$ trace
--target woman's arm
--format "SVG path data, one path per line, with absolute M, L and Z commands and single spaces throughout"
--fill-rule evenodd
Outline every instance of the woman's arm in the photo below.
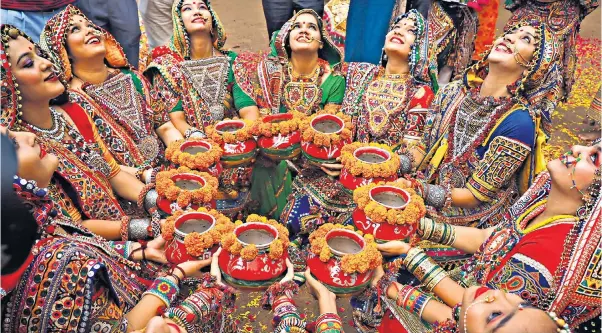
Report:
M 183 134 L 175 126 L 171 121 L 169 121 L 158 127 L 155 131 L 159 138 L 164 142 L 166 146 L 175 141 L 183 139 Z
M 403 309 L 407 309 L 429 323 L 442 322 L 452 318 L 452 309 L 448 306 L 439 302 L 428 295 L 419 291 L 417 288 L 410 286 L 405 286 L 393 281 L 387 290 L 387 297 L 396 303 L 397 306 Z
M 121 221 L 99 220 L 82 220 L 82 225 L 95 234 L 100 236 L 108 240 L 121 240 L 121 233 L 120 235 L 121 227 Z
M 131 202 L 137 202 L 140 194 L 144 187 L 144 184 L 138 180 L 135 176 L 123 171 L 120 171 L 113 177 L 109 180 L 113 188 L 118 195 L 123 198 Z
M 182 135 L 186 133 L 186 131 L 192 127 L 187 123 L 186 118 L 184 111 L 174 111 L 169 113 L 170 118 L 173 125 Z
M 249 106 L 243 108 L 239 110 L 239 116 L 243 119 L 253 121 L 259 118 L 260 114 L 259 110 L 257 106 Z

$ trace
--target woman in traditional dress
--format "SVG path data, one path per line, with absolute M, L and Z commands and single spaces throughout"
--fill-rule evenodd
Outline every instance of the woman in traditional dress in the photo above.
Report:
M 225 50 L 226 32 L 217 14 L 208 1 L 179 0 L 174 2 L 172 7 L 173 27 L 173 35 L 168 45 L 157 47 L 152 52 L 153 59 L 145 73 L 152 84 L 152 93 L 158 97 L 154 106 L 155 110 L 162 110 L 168 114 L 172 122 L 185 138 L 194 137 L 205 138 L 205 127 L 212 125 L 226 117 L 231 118 L 236 115 L 232 95 L 234 80 L 232 69 L 232 63 L 237 56 L 235 52 Z M 245 208 L 249 200 L 248 186 L 252 171 L 252 167 L 226 168 L 219 176 L 219 199 L 216 207 L 225 214 L 233 216 Z
M 97 234 L 108 239 L 128 238 L 128 226 L 132 226 L 131 235 L 137 239 L 149 236 L 146 228 L 151 225 L 150 219 L 129 219 L 117 199 L 116 194 L 130 202 L 138 202 L 140 208 L 143 208 L 145 199 L 151 199 L 155 193 L 151 185 L 145 186 L 133 176 L 121 170 L 106 148 L 86 111 L 91 105 L 82 100 L 69 101 L 70 95 L 66 93 L 66 84 L 60 80 L 60 74 L 48 59 L 46 54 L 19 30 L 4 24 L 1 28 L 2 44 L 2 115 L 0 122 L 2 126 L 14 130 L 35 133 L 44 149 L 42 155 L 49 153 L 58 156 L 58 168 L 46 160 L 39 167 L 56 169 L 49 190 L 51 198 L 61 206 L 73 220 L 83 225 Z M 154 218 L 154 237 L 159 233 L 158 219 Z M 152 199 L 146 206 L 146 210 L 153 210 Z
M 558 43 L 543 24 L 534 26 L 525 24 L 513 28 L 497 39 L 489 53 L 479 62 L 468 69 L 461 80 L 455 81 L 439 91 L 427 118 L 427 123 L 421 143 L 401 155 L 403 174 L 409 174 L 412 169 L 409 165 L 418 165 L 418 171 L 424 174 L 424 180 L 412 182 L 425 199 L 430 217 L 438 221 L 460 225 L 493 226 L 500 222 L 502 214 L 530 184 L 533 178 L 545 168 L 541 146 L 546 138 L 542 131 L 541 123 L 546 121 L 536 112 L 531 110 L 531 97 L 559 87 L 541 85 L 548 74 L 556 68 Z
M 321 18 L 312 10 L 306 9 L 298 12 L 285 24 L 279 32 L 273 35 L 271 43 L 272 50 L 268 55 L 248 53 L 239 54 L 233 66 L 236 83 L 234 87 L 234 102 L 242 118 L 254 120 L 261 116 L 295 111 L 310 115 L 322 109 L 338 109 L 342 103 L 346 82 L 339 72 L 339 64 L 342 60 L 342 55 L 333 43 L 324 28 Z M 284 161 L 277 165 L 261 156 L 256 162 L 252 175 L 251 200 L 259 205 L 258 210 L 260 214 L 279 217 L 291 190 L 291 176 Z
M 421 14 L 414 9 L 394 19 L 386 38 L 380 66 L 364 63 L 349 63 L 345 96 L 342 106 L 342 111 L 351 116 L 355 127 L 354 137 L 356 142 L 376 142 L 389 145 L 395 150 L 404 150 L 420 141 L 425 123 L 426 111 L 434 97 L 430 83 L 427 54 L 428 41 L 426 37 L 425 22 Z M 338 223 L 345 223 L 350 217 L 355 207 L 352 196 L 335 177 L 339 175 L 342 165 L 338 164 L 328 164 L 320 169 L 310 168 L 303 170 L 293 183 L 294 193 L 289 199 L 281 217 L 281 222 L 287 224 L 292 234 L 297 235 L 301 230 L 303 234 L 311 233 L 313 229 L 331 218 L 336 218 Z
M 529 189 L 508 211 L 503 221 L 497 226 L 485 229 L 456 226 L 427 220 L 421 221 L 417 234 L 423 239 L 451 246 L 474 255 L 464 266 L 448 274 L 420 249 L 399 241 L 395 241 L 379 245 L 379 249 L 386 255 L 406 254 L 405 258 L 393 261 L 389 268 L 394 275 L 401 264 L 421 282 L 421 289 L 396 284 L 381 286 L 390 298 L 387 302 L 390 314 L 384 316 L 382 326 L 389 329 L 401 325 L 408 329 L 417 324 L 417 317 L 408 315 L 400 306 L 407 308 L 408 293 L 421 298 L 421 306 L 428 302 L 424 293 L 433 293 L 447 305 L 448 319 L 452 313 L 458 318 L 457 310 L 467 287 L 478 285 L 501 290 L 517 295 L 532 306 L 547 311 L 553 311 L 574 327 L 585 321 L 600 315 L 601 294 L 599 289 L 600 279 L 595 268 L 600 259 L 601 232 L 600 225 L 600 171 L 601 145 L 591 147 L 575 146 L 566 154 L 548 163 L 548 172 L 543 172 Z M 359 311 L 377 291 L 373 290 L 359 298 Z
M 63 73 L 73 93 L 71 98 L 73 102 L 90 104 L 86 111 L 99 131 L 100 136 L 119 165 L 125 166 L 124 170 L 143 179 L 141 173 L 157 165 L 161 161 L 164 149 L 162 141 L 167 144 L 183 136 L 176 130 L 163 110 L 153 109 L 153 101 L 157 96 L 151 96 L 150 86 L 145 77 L 130 66 L 121 47 L 112 35 L 92 23 L 77 7 L 70 5 L 47 22 L 41 37 L 41 44 L 53 57 Z
M 145 73 L 152 83 L 154 92 L 159 96 L 156 107 L 168 113 L 174 125 L 187 138 L 191 136 L 204 136 L 204 128 L 233 114 L 232 91 L 233 82 L 232 63 L 236 57 L 236 53 L 225 50 L 226 32 L 219 18 L 207 0 L 179 0 L 174 2 L 172 9 L 173 25 L 173 35 L 169 44 L 155 48 L 152 52 L 152 62 Z
M 47 207 L 47 214 L 35 216 L 41 230 L 40 240 L 31 248 L 30 255 L 10 276 L 2 274 L 3 297 L 3 332 L 38 331 L 44 332 L 87 331 L 125 332 L 143 328 L 160 308 L 166 309 L 163 317 L 172 324 L 176 323 L 191 332 L 206 331 L 195 327 L 220 327 L 220 319 L 227 318 L 234 298 L 231 288 L 215 285 L 215 277 L 198 271 L 212 260 L 186 262 L 171 270 L 166 276 L 158 277 L 158 271 L 147 271 L 148 276 L 141 276 L 141 270 L 152 260 L 165 263 L 164 241 L 159 239 L 144 245 L 133 242 L 106 242 L 83 227 L 72 223 L 45 194 L 46 190 L 40 187 L 51 182 L 52 169 L 40 168 L 36 175 L 38 182 L 16 177 L 12 185 L 20 198 L 30 205 Z M 42 159 L 52 159 L 50 154 L 40 157 L 39 148 L 27 133 L 11 133 L 17 153 L 19 174 L 28 174 L 33 167 L 45 164 Z M 3 163 L 10 169 L 16 162 L 15 154 L 6 137 L 2 136 Z M 193 286 L 193 295 L 180 303 L 179 288 L 184 285 Z M 5 218 L 2 230 L 14 232 L 14 227 L 3 228 L 15 220 Z M 9 209 L 25 209 L 21 203 Z M 206 305 L 211 305 L 211 311 L 200 310 Z M 3 179 L 3 187 L 12 183 Z M 32 220 L 20 220 L 19 223 L 28 223 Z M 6 237 L 15 236 L 7 233 L 2 238 Z M 224 327 L 229 327 L 225 320 Z M 175 306 L 176 298 L 179 305 Z

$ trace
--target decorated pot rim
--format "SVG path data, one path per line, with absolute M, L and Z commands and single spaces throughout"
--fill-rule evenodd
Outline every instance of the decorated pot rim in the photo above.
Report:
M 216 132 L 222 135 L 225 133 L 231 133 L 233 134 L 245 128 L 246 127 L 246 123 L 244 121 L 236 119 L 232 119 L 228 120 L 223 120 L 217 123 L 214 127 Z M 235 131 L 230 132 L 226 132 L 219 130 L 225 126 L 230 125 L 232 125 L 230 124 L 234 124 L 243 125 Z
M 368 146 L 370 147 L 360 147 L 354 150 L 353 152 L 353 156 L 364 163 L 371 164 L 375 165 L 385 163 L 391 159 L 391 153 L 386 150 L 378 147 L 374 147 Z M 381 162 L 369 162 L 361 159 L 358 157 L 362 154 L 360 153 L 365 153 L 368 152 L 374 153 L 380 156 L 385 158 L 385 160 Z
M 176 181 L 183 180 L 190 180 L 195 181 L 201 184 L 201 188 L 205 187 L 207 182 L 206 181 L 203 177 L 195 174 L 189 173 L 179 173 L 179 174 L 172 175 L 170 179 L 174 182 L 174 185 Z
M 247 230 L 260 229 L 267 230 L 271 233 L 274 238 L 269 242 L 265 244 L 257 245 L 259 244 L 254 244 L 258 250 L 268 249 L 273 242 L 278 238 L 279 234 L 277 228 L 268 224 L 263 223 L 259 222 L 247 222 L 238 226 L 233 231 L 236 237 L 237 241 L 241 243 L 244 246 L 252 245 L 243 241 L 238 237 L 240 233 Z M 254 226 L 258 227 L 260 228 L 251 228 Z
M 206 221 L 211 222 L 211 226 L 206 230 L 202 232 L 196 232 L 202 235 L 211 230 L 215 227 L 216 223 L 215 218 L 211 215 L 203 212 L 195 211 L 190 211 L 192 212 L 187 212 L 177 218 L 174 222 L 175 225 L 174 230 L 174 235 L 180 239 L 184 239 L 187 234 L 183 232 L 178 229 L 179 226 L 186 221 L 191 219 L 190 216 L 194 219 L 199 219 L 201 218 L 193 218 L 198 216 L 202 216 Z M 186 218 L 183 222 L 182 220 Z
M 335 237 L 346 236 L 356 242 L 361 248 L 357 253 L 361 252 L 365 247 L 366 243 L 362 236 L 359 235 L 355 232 L 350 230 L 342 229 L 333 229 L 328 232 L 325 236 L 326 244 L 329 248 L 333 255 L 342 256 L 349 254 L 355 254 L 353 253 L 347 253 L 341 252 L 333 248 L 328 244 L 328 240 Z
M 345 122 L 339 117 L 335 115 L 331 114 L 321 114 L 323 115 L 318 115 L 314 117 L 315 118 L 311 120 L 310 125 L 313 130 L 319 133 L 328 134 L 337 134 L 341 132 L 345 127 Z M 323 119 L 327 119 L 332 120 L 336 122 L 340 125 L 340 129 L 335 132 L 327 133 L 322 132 L 318 130 L 313 125 Z
M 390 209 L 403 209 L 410 203 L 411 199 L 411 195 L 405 190 L 394 186 L 386 185 L 377 185 L 377 186 L 369 190 L 368 194 L 371 200 L 376 202 L 381 205 Z M 405 201 L 405 204 L 398 206 L 393 206 L 385 204 L 373 198 L 373 193 L 379 191 L 374 195 L 383 192 L 391 192 L 401 195 Z
M 270 123 L 275 120 L 279 120 L 282 119 L 283 121 L 292 120 L 294 116 L 293 114 L 289 113 L 282 113 L 280 114 L 274 114 L 268 115 L 262 118 L 261 121 L 264 123 Z
M 185 152 L 185 149 L 190 147 L 199 146 L 207 148 L 207 151 L 209 151 L 213 148 L 212 144 L 205 140 L 188 140 L 181 144 L 180 149 L 181 152 Z

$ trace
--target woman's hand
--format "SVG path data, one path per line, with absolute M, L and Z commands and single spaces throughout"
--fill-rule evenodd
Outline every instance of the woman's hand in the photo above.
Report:
M 158 236 L 158 237 L 147 243 L 147 248 L 143 250 L 147 259 L 159 263 L 165 264 L 168 262 L 166 258 L 165 251 L 165 247 L 166 241 L 162 236 Z
M 399 183 L 406 187 L 412 188 L 413 187 L 413 183 L 409 180 L 404 178 L 398 178 L 395 182 Z
M 374 270 L 374 273 L 373 277 L 371 281 L 371 286 L 373 287 L 377 286 L 380 280 L 385 274 L 384 270 L 381 264 Z
M 281 279 L 280 283 L 284 283 L 286 282 L 293 281 L 294 275 L 294 267 L 291 261 L 287 258 L 286 260 L 287 272 L 285 276 Z
M 219 267 L 218 261 L 220 253 L 222 252 L 222 248 L 220 246 L 217 251 L 212 255 L 211 264 L 210 274 L 216 279 L 216 284 L 224 286 L 223 285 L 221 271 Z
M 180 276 L 181 274 L 180 270 L 175 269 L 172 273 L 177 274 L 182 279 L 189 277 L 198 277 L 198 278 L 202 277 L 203 272 L 200 272 L 201 269 L 208 266 L 212 264 L 212 258 L 208 258 L 210 259 L 202 260 L 188 261 L 177 265 L 183 270 L 186 276 Z
M 334 177 L 338 177 L 340 174 L 343 167 L 343 165 L 339 163 L 322 163 L 320 167 L 321 170 L 330 176 Z M 341 157 L 338 157 L 335 161 L 340 162 Z
M 377 244 L 377 249 L 385 256 L 398 256 L 403 254 L 407 254 L 407 252 L 411 249 L 410 245 L 404 242 L 400 241 L 390 241 L 383 244 Z

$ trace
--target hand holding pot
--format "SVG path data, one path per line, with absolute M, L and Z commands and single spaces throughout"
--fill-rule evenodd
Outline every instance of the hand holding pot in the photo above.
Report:
M 343 170 L 343 165 L 339 163 L 322 163 L 320 169 L 330 176 L 334 177 L 338 177 L 340 175 L 342 168 Z M 336 158 L 337 162 L 340 162 L 340 157 Z
M 220 246 L 217 251 L 212 255 L 211 264 L 210 274 L 216 278 L 216 283 L 219 285 L 223 285 L 221 271 L 219 267 L 218 259 L 221 252 L 222 252 L 222 248 Z
M 293 281 L 294 275 L 294 267 L 291 261 L 287 258 L 286 260 L 287 272 L 285 276 L 281 279 L 280 283 L 284 283 L 289 281 Z
M 131 259 L 135 261 L 148 260 L 163 264 L 168 262 L 166 258 L 165 251 L 165 246 L 166 242 L 161 235 L 153 240 L 148 242 L 145 248 L 139 250 L 142 245 L 139 243 L 134 243 L 132 247 L 132 255 Z
M 185 276 L 180 276 L 181 279 L 188 277 L 202 277 L 202 273 L 200 270 L 205 267 L 210 265 L 212 261 L 212 258 L 208 258 L 210 259 L 202 260 L 188 261 L 181 263 L 177 265 L 185 272 Z M 182 273 L 178 270 L 174 270 L 174 273 L 182 275 L 180 274 Z
M 327 313 L 337 313 L 336 300 L 336 295 L 325 287 L 322 283 L 315 279 L 312 275 L 309 268 L 305 272 L 306 280 L 311 292 L 317 299 L 319 303 L 320 314 Z
M 390 241 L 383 244 L 377 244 L 377 249 L 385 256 L 398 256 L 403 254 L 405 255 L 410 250 L 411 246 L 405 242 L 399 241 Z

